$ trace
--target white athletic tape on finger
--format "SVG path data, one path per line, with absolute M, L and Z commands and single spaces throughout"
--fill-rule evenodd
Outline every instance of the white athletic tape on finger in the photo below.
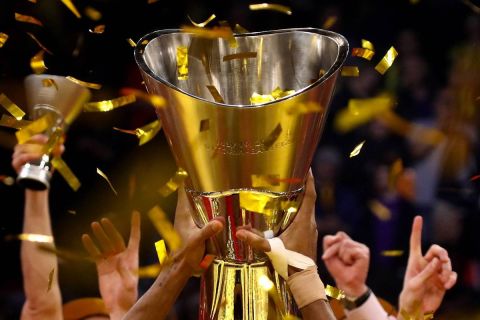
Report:
M 273 230 L 266 230 L 268 231 L 264 231 L 264 238 L 266 239 L 270 239 L 274 238 L 274 235 Z
M 296 252 L 286 249 L 281 239 L 277 237 L 268 240 L 271 248 L 271 251 L 265 253 L 270 259 L 275 270 L 283 279 L 288 279 L 288 265 L 292 266 L 296 268 L 304 270 L 305 269 L 312 266 L 316 266 L 315 262 L 310 258 L 306 256 Z

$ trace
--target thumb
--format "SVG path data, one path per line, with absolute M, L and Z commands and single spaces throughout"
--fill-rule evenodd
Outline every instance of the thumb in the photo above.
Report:
M 239 239 L 245 242 L 249 245 L 255 250 L 264 252 L 268 252 L 271 251 L 270 242 L 269 244 L 268 240 L 256 234 L 255 233 L 245 229 L 237 230 L 236 237 Z
M 440 262 L 438 258 L 434 258 L 431 262 L 427 264 L 425 268 L 414 278 L 414 286 L 417 287 L 424 286 L 429 279 L 430 278 L 436 273 L 439 268 L 440 264 Z
M 200 229 L 194 238 L 195 238 L 195 242 L 204 242 L 221 231 L 224 227 L 224 220 L 217 217 L 217 218 L 214 219 L 208 222 L 204 227 Z

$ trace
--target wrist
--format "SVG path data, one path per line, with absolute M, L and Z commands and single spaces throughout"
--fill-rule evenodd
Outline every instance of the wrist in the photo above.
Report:
M 113 310 L 112 310 L 109 312 L 110 320 L 119 320 L 123 319 L 123 317 L 127 314 L 128 310 L 128 309 L 117 308 Z
M 345 298 L 341 301 L 343 305 L 344 308 L 348 310 L 353 310 L 362 306 L 370 297 L 372 293 L 372 292 L 369 288 L 365 286 L 367 288 L 366 289 L 361 295 L 352 297 L 353 296 L 346 295 Z
M 368 286 L 364 283 L 362 283 L 362 284 L 354 286 L 341 286 L 337 284 L 337 287 L 342 290 L 343 290 L 346 296 L 352 298 L 357 298 L 365 294 L 369 290 Z

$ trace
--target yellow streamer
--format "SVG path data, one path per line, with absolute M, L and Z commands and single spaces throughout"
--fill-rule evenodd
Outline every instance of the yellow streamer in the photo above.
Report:
M 202 28 L 204 27 L 210 22 L 216 18 L 216 15 L 214 14 L 212 14 L 208 19 L 203 22 L 199 23 L 194 22 L 188 14 L 187 16 L 188 18 L 193 25 L 197 27 Z
M 272 215 L 272 202 L 276 199 L 265 194 L 248 191 L 240 191 L 239 195 L 239 199 L 240 207 L 243 209 L 253 212 L 264 214 L 268 216 Z
M 187 26 L 182 26 L 181 28 L 182 32 L 195 34 L 195 36 L 210 39 L 215 39 L 219 38 L 230 39 L 234 38 L 233 35 L 231 28 L 227 27 L 214 27 L 210 29 L 208 28 L 202 28 Z
M 242 53 L 237 53 L 223 56 L 223 57 L 222 61 L 224 62 L 233 60 L 237 59 L 241 59 L 256 58 L 257 56 L 257 52 L 240 52 Z
M 221 103 L 225 103 L 222 96 L 221 95 L 218 91 L 216 87 L 212 85 L 206 85 L 207 88 L 212 96 L 216 102 Z
M 398 53 L 393 46 L 387 51 L 387 52 L 380 62 L 376 65 L 375 70 L 381 74 L 384 75 L 386 71 L 390 68 L 398 54 Z
M 43 73 L 48 69 L 45 64 L 44 59 L 44 55 L 45 51 L 43 50 L 42 50 L 36 54 L 31 58 L 30 63 L 31 68 L 35 74 L 41 74 Z
M 343 66 L 341 72 L 341 76 L 350 77 L 358 77 L 359 75 L 359 70 L 357 66 Z
M 327 285 L 325 289 L 325 294 L 329 297 L 333 298 L 337 300 L 341 300 L 345 298 L 345 293 L 341 290 L 335 287 L 328 285 Z
M 96 172 L 103 178 L 104 178 L 115 195 L 118 196 L 118 193 L 111 182 L 106 174 L 98 168 L 97 168 Z
M 139 268 L 137 273 L 140 279 L 141 278 L 156 278 L 160 272 L 161 270 L 161 266 L 158 264 L 151 264 L 153 265 L 144 266 Z
M 250 103 L 254 105 L 262 104 L 265 103 L 270 102 L 275 100 L 275 99 L 271 94 L 263 95 L 254 92 L 250 98 Z
M 365 39 L 361 39 L 362 47 L 363 48 L 370 50 L 374 52 L 375 51 L 373 43 Z
M 140 128 L 137 128 L 135 131 L 136 136 L 139 138 L 139 146 L 143 145 L 148 142 L 152 139 L 157 135 L 161 128 L 161 124 L 160 120 L 156 120 Z
M 2 48 L 8 39 L 9 35 L 8 37 L 8 34 L 0 32 L 0 48 Z
M 323 29 L 330 29 L 336 22 L 338 18 L 337 16 L 329 16 L 326 20 L 322 26 Z
M 352 54 L 350 55 L 363 58 L 369 61 L 372 59 L 375 53 L 374 51 L 364 48 L 353 48 L 352 50 Z
M 71 0 L 61 0 L 64 5 L 78 18 L 80 19 L 81 18 L 81 14 L 80 14 L 75 6 Z
M 177 251 L 181 246 L 181 239 L 168 218 L 166 214 L 159 206 L 155 206 L 155 207 L 151 209 L 148 213 L 150 219 L 156 229 L 163 238 L 169 247 L 171 251 Z
M 251 4 L 249 5 L 249 9 L 253 11 L 262 10 L 268 10 L 277 11 L 288 15 L 292 15 L 292 12 L 290 8 L 284 5 L 267 3 L 261 3 L 257 4 Z
M 43 132 L 54 125 L 55 121 L 55 117 L 50 113 L 49 113 L 32 122 L 26 126 L 22 128 L 16 132 L 16 136 L 19 144 L 22 144 L 26 142 L 34 135 Z
M 30 233 L 23 233 L 12 237 L 10 236 L 6 238 L 9 239 L 13 238 L 18 239 L 22 241 L 26 241 L 38 243 L 53 243 L 54 241 L 53 236 L 49 235 L 36 234 Z
M 184 46 L 179 46 L 178 48 L 177 46 L 176 58 L 177 64 L 178 80 L 187 80 L 188 78 L 188 48 Z
M 25 112 L 21 109 L 14 103 L 4 94 L 0 94 L 0 105 L 1 105 L 14 117 L 18 120 L 20 120 L 25 116 Z
M 89 29 L 90 34 L 91 33 L 100 34 L 104 33 L 105 29 L 105 25 L 103 24 L 99 25 L 98 25 L 93 28 L 94 29 Z
M 90 6 L 86 6 L 88 7 L 85 7 L 84 12 L 87 17 L 94 21 L 97 21 L 101 19 L 102 17 L 102 16 L 101 12 L 94 8 Z
M 22 22 L 34 24 L 41 26 L 43 26 L 42 22 L 35 18 L 31 16 L 20 14 L 15 12 L 15 20 Z
M 16 129 L 20 129 L 26 126 L 31 123 L 31 121 L 25 120 L 18 120 L 15 118 L 11 116 L 4 114 L 3 114 L 1 119 L 0 120 L 0 126 L 2 126 Z
M 132 95 L 123 96 L 121 97 L 109 100 L 100 101 L 96 102 L 91 102 L 84 105 L 84 111 L 87 112 L 107 112 L 115 109 L 132 103 L 136 101 L 136 97 L 132 93 Z
M 132 48 L 135 48 L 136 47 L 136 43 L 130 38 L 127 38 L 127 42 L 129 43 Z
M 54 157 L 51 162 L 53 167 L 59 172 L 71 188 L 75 191 L 76 191 L 80 188 L 81 184 L 77 177 L 74 174 L 62 158 L 58 157 Z
M 363 141 L 356 146 L 350 154 L 350 158 L 354 157 L 360 154 L 360 152 L 365 142 L 365 140 Z
M 161 196 L 166 197 L 177 190 L 180 184 L 188 177 L 188 173 L 183 169 L 182 168 L 178 168 L 174 176 L 163 186 L 158 190 Z
M 372 212 L 378 219 L 382 221 L 386 221 L 390 220 L 392 215 L 390 210 L 387 207 L 377 200 L 371 200 L 368 204 L 369 207 Z
M 163 264 L 168 256 L 164 240 L 160 240 L 156 242 L 155 243 L 155 247 L 159 261 L 160 265 L 164 265 Z
M 382 257 L 383 256 L 390 257 L 398 257 L 403 255 L 404 253 L 404 251 L 402 250 L 385 250 L 381 252 Z
M 99 90 L 102 86 L 100 84 L 88 82 L 83 81 L 75 78 L 71 76 L 68 76 L 65 78 L 77 84 L 87 88 Z

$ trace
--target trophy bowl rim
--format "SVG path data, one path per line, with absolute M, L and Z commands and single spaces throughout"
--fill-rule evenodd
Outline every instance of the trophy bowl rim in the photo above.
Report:
M 172 84 L 154 73 L 148 66 L 144 57 L 144 50 L 150 41 L 162 35 L 180 33 L 192 34 L 193 33 L 184 32 L 180 29 L 166 29 L 156 30 L 146 34 L 138 40 L 134 52 L 134 57 L 137 64 L 140 69 L 154 79 L 160 82 L 171 89 L 175 90 L 195 99 L 223 107 L 236 108 L 258 108 L 279 103 L 293 98 L 321 84 L 329 79 L 341 68 L 347 57 L 349 49 L 349 44 L 346 38 L 340 34 L 332 31 L 316 28 L 308 27 L 306 28 L 290 28 L 242 33 L 234 33 L 234 37 L 245 37 L 294 32 L 298 32 L 313 33 L 331 38 L 337 43 L 339 49 L 337 57 L 333 65 L 327 70 L 325 74 L 320 77 L 314 82 L 290 95 L 273 101 L 254 105 L 250 104 L 230 104 L 213 101 L 194 95 Z

